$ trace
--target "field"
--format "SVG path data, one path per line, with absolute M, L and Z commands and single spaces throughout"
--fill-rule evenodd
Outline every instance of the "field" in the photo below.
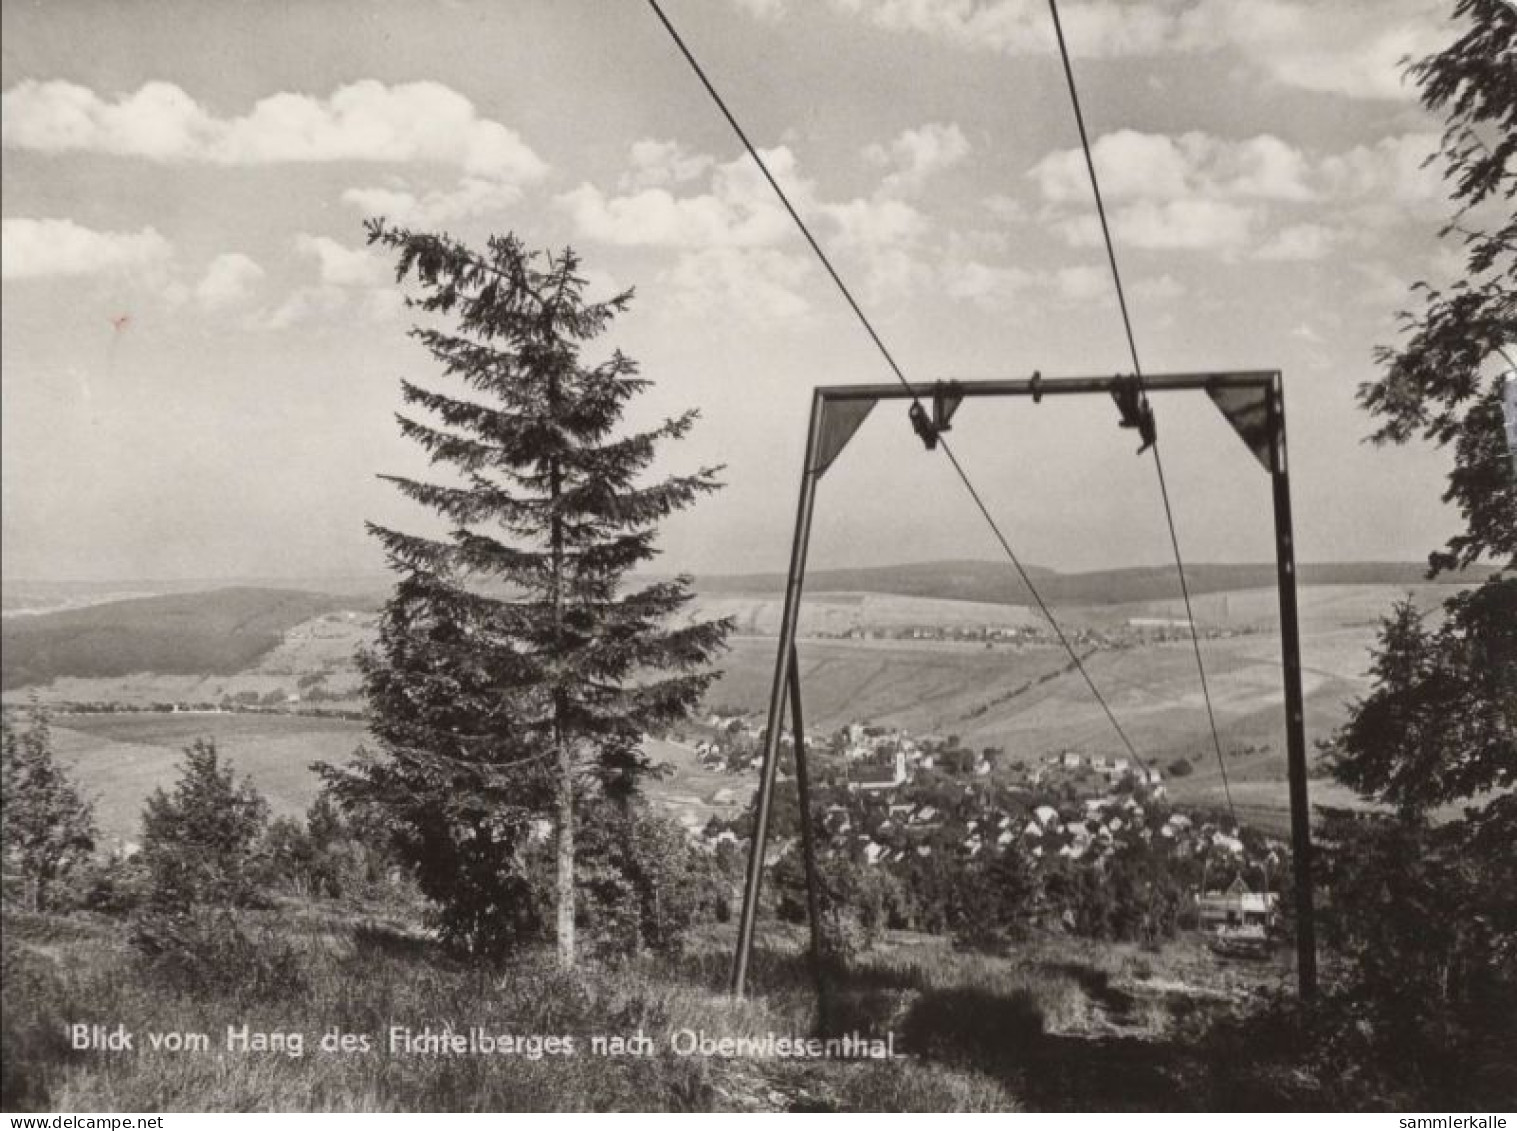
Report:
M 319 789 L 319 781 L 308 769 L 313 761 L 345 762 L 365 736 L 363 725 L 342 720 L 273 715 L 200 713 L 65 715 L 54 722 L 56 751 L 95 802 L 97 819 L 107 840 L 133 841 L 139 835 L 141 810 L 146 797 L 158 786 L 169 787 L 175 779 L 182 749 L 198 738 L 211 738 L 240 775 L 249 775 L 277 814 L 302 814 Z
M 806 725 L 827 729 L 862 720 L 1004 749 L 1014 759 L 1031 760 L 1068 748 L 1092 754 L 1124 754 L 1119 740 L 1063 651 L 1051 643 L 971 643 L 913 639 L 838 639 L 850 629 L 885 637 L 913 629 L 1018 628 L 1038 621 L 1025 607 L 908 595 L 818 591 L 803 602 L 801 652 Z M 317 791 L 311 761 L 344 761 L 365 735 L 358 723 L 293 715 L 209 713 L 64 715 L 57 720 L 59 748 L 96 801 L 108 837 L 131 840 L 146 794 L 172 780 L 182 746 L 208 736 L 267 794 L 278 813 L 303 810 Z M 269 590 L 172 595 L 173 609 L 206 611 L 209 622 L 192 619 L 192 642 L 235 620 L 266 627 L 304 610 L 241 669 L 224 674 L 139 672 L 107 676 L 73 674 L 6 692 L 7 704 L 113 701 L 143 706 L 156 702 L 211 702 L 244 693 L 286 696 L 318 674 L 342 707 L 359 707 L 353 653 L 370 639 L 374 617 L 363 598 L 316 598 L 311 609 Z M 1197 620 L 1210 634 L 1202 643 L 1234 802 L 1249 821 L 1278 830 L 1286 818 L 1277 596 L 1271 587 L 1208 593 L 1196 599 Z M 1224 793 L 1188 641 L 1176 639 L 1109 650 L 1079 650 L 1141 756 L 1162 768 L 1184 757 L 1195 773 L 1168 779 L 1171 796 L 1181 804 L 1222 805 Z M 1323 584 L 1301 588 L 1303 667 L 1309 745 L 1341 724 L 1348 702 L 1364 692 L 1374 628 L 1396 598 L 1408 592 L 1431 609 L 1449 588 L 1429 585 L 1404 590 L 1384 584 Z M 761 713 L 767 705 L 780 604 L 774 594 L 702 593 L 700 615 L 732 615 L 739 625 L 707 703 Z M 696 823 L 744 801 L 754 779 L 702 771 L 688 746 L 669 743 L 650 752 L 676 771 L 650 790 L 661 805 Z M 1058 608 L 1067 630 L 1118 631 L 1132 619 L 1173 619 L 1183 614 L 1177 599 Z M 59 624 L 93 614 L 93 631 L 139 620 L 152 603 L 73 609 Z M 1312 785 L 1313 802 L 1347 806 L 1356 799 L 1320 777 Z M 47 624 L 55 618 L 27 616 L 5 621 Z

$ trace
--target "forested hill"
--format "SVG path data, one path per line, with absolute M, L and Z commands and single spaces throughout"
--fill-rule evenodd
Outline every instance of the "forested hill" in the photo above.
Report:
M 371 601 L 296 590 L 239 587 L 121 600 L 40 615 L 9 617 L 0 623 L 0 685 L 7 689 L 48 683 L 57 676 L 118 676 L 141 672 L 173 674 L 230 674 L 243 670 L 281 642 L 292 626 L 329 612 L 372 606 Z
M 1021 579 L 1002 561 L 941 561 L 903 565 L 847 569 L 816 569 L 808 572 L 805 585 L 808 592 L 850 591 L 1005 604 L 1028 604 L 1032 599 Z M 1141 567 L 1068 574 L 1033 566 L 1027 570 L 1044 599 L 1059 604 L 1106 605 L 1171 598 L 1179 595 L 1174 567 Z M 1427 584 L 1426 567 L 1418 563 L 1373 562 L 1365 563 L 1309 563 L 1298 566 L 1301 585 L 1376 585 L 1409 586 Z M 1188 564 L 1186 573 L 1191 595 L 1272 587 L 1277 579 L 1274 563 Z M 695 586 L 704 595 L 782 593 L 785 579 L 779 572 L 758 574 L 701 576 Z M 1478 569 L 1459 576 L 1441 578 L 1455 584 L 1480 577 Z

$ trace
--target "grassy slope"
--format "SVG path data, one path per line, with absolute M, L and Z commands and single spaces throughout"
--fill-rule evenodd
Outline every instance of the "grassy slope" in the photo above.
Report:
M 439 954 L 394 910 L 359 914 L 326 905 L 290 904 L 279 912 L 240 916 L 252 946 L 228 948 L 222 962 L 193 977 L 151 967 L 128 945 L 126 924 L 97 917 L 7 914 L 4 933 L 4 1105 L 7 1110 L 920 1110 L 1205 1110 L 1260 1102 L 1259 1097 L 1217 1094 L 1180 1033 L 1188 1019 L 1234 1008 L 1251 989 L 1280 985 L 1290 974 L 1283 964 L 1229 968 L 1186 939 L 1154 951 L 1060 940 L 1024 945 L 1006 959 L 955 953 L 943 940 L 901 935 L 831 978 L 830 1032 L 894 1035 L 904 1059 L 888 1062 L 679 1057 L 668 1051 L 667 1035 L 687 1028 L 718 1036 L 811 1035 L 817 1021 L 797 930 L 766 922 L 753 967 L 750 1000 L 734 1002 L 724 992 L 732 929 L 714 928 L 683 957 L 563 974 L 535 953 L 493 970 L 467 969 Z M 660 1050 L 652 1057 L 422 1057 L 389 1052 L 384 1038 L 389 1026 L 451 1026 L 463 1031 L 473 1024 L 520 1034 L 573 1035 L 583 1051 L 591 1034 L 647 1034 Z M 123 1023 L 130 1031 L 204 1031 L 219 1047 L 202 1054 L 72 1052 L 60 1038 L 69 1022 Z M 229 1053 L 224 1048 L 225 1027 L 245 1023 L 254 1029 L 304 1032 L 306 1055 Z M 370 1054 L 322 1054 L 313 1046 L 332 1027 L 375 1039 Z
M 352 605 L 352 600 L 322 594 L 278 589 L 232 588 L 208 592 L 147 597 L 33 616 L 7 617 L 0 626 L 4 654 L 0 662 L 0 685 L 9 688 L 48 683 L 58 676 L 118 676 L 147 671 L 174 674 L 228 674 L 242 670 L 282 642 L 288 630 L 302 622 Z
M 177 778 L 182 749 L 199 737 L 212 738 L 239 775 L 250 775 L 277 814 L 302 813 L 314 797 L 320 783 L 308 768 L 313 761 L 344 762 L 365 736 L 362 725 L 340 720 L 289 716 L 185 713 L 181 714 L 121 714 L 66 716 L 54 721 L 55 748 L 95 802 L 97 819 L 107 839 L 136 840 L 143 802 L 156 786 L 169 786 Z

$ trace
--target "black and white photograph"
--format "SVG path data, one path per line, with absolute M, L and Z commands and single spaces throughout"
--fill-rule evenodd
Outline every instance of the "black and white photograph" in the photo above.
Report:
M 186 1113 L 778 1113 L 1022 1113 L 1095 1128 L 1111 1113 L 1382 1113 L 1385 1127 L 1513 1130 L 1517 1112 L 1517 5 L 1511 0 L 6 0 L 0 8 L 0 523 L 0 851 L 0 1108 L 15 1127 L 177 1128 Z

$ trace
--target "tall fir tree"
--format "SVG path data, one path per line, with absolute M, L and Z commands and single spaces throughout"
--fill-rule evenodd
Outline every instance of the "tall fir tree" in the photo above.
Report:
M 676 620 L 692 598 L 689 576 L 631 584 L 630 572 L 653 560 L 658 523 L 718 487 L 717 468 L 654 479 L 649 471 L 664 441 L 685 437 L 698 415 L 691 410 L 640 433 L 618 430 L 626 405 L 649 384 L 620 350 L 593 365 L 580 357 L 583 345 L 601 335 L 632 300 L 630 290 L 601 303 L 587 300 L 575 252 L 529 253 L 514 235 L 493 237 L 480 253 L 444 235 L 419 233 L 378 220 L 367 224 L 368 241 L 397 255 L 396 282 L 413 281 L 420 295 L 408 301 L 434 323 L 410 332 L 472 397 L 401 381 L 403 400 L 431 415 L 399 415 L 401 432 L 456 475 L 452 484 L 384 476 L 451 526 L 446 536 L 428 537 L 370 524 L 400 578 L 381 618 L 377 646 L 362 659 L 378 752 L 327 776 L 347 803 L 378 805 L 438 911 L 445 934 L 476 953 L 496 951 L 545 912 L 525 863 L 533 825 L 550 816 L 555 838 L 554 908 L 559 961 L 572 966 L 576 953 L 575 845 L 577 812 L 591 795 L 628 800 L 650 767 L 641 745 L 646 734 L 688 715 L 716 674 L 709 666 L 731 627 L 729 621 Z

